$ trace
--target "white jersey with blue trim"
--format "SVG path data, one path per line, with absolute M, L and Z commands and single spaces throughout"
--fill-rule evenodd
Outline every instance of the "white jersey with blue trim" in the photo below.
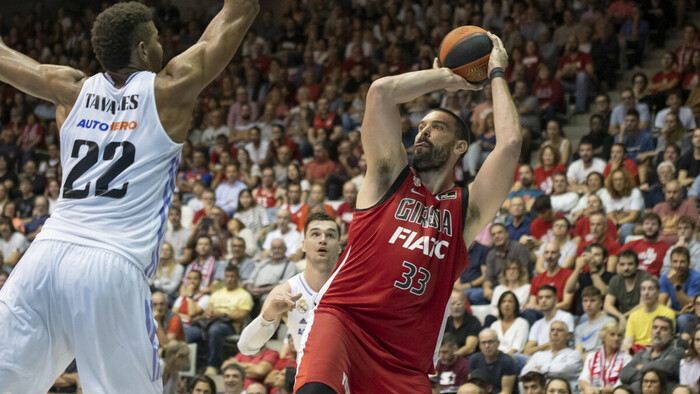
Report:
M 174 142 L 167 134 L 160 122 L 154 96 L 155 73 L 149 72 L 138 72 L 131 75 L 122 88 L 117 89 L 107 74 L 97 74 L 85 81 L 77 100 L 60 130 L 61 163 L 63 171 L 60 195 L 53 212 L 36 239 L 54 239 L 109 250 L 125 257 L 137 265 L 148 278 L 154 277 L 158 263 L 160 248 L 165 231 L 167 214 L 172 198 L 182 145 Z
M 288 282 L 291 288 L 291 294 L 294 295 L 301 293 L 301 297 L 296 303 L 295 308 L 288 312 L 288 316 L 287 323 L 288 331 L 291 335 L 295 350 L 299 352 L 301 340 L 303 334 L 316 303 L 317 292 L 313 291 L 305 280 L 302 272 L 289 279 Z

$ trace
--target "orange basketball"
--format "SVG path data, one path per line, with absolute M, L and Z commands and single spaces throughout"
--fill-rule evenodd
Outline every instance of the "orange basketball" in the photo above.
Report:
M 477 26 L 468 25 L 456 28 L 446 35 L 442 41 L 438 49 L 438 59 L 441 67 L 448 67 L 455 73 L 461 76 L 471 83 L 479 84 L 483 84 L 489 81 L 488 72 L 488 64 L 492 47 L 491 41 L 487 35 L 485 30 Z

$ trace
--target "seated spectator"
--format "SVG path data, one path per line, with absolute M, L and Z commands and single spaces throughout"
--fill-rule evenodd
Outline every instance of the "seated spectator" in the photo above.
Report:
M 162 348 L 167 345 L 170 341 L 175 340 L 181 341 L 184 340 L 184 334 L 180 317 L 168 309 L 168 299 L 167 295 L 159 291 L 152 292 L 153 315 L 154 319 L 158 324 L 156 331 L 160 347 Z
M 283 283 L 296 274 L 296 268 L 294 263 L 285 256 L 286 249 L 284 240 L 280 239 L 273 239 L 271 242 L 269 258 L 258 263 L 249 278 L 248 282 L 244 284 L 244 289 L 252 295 L 256 302 L 263 302 L 268 293 L 277 285 Z
M 677 113 L 669 112 L 664 117 L 662 123 L 662 127 L 658 130 L 659 134 L 656 145 L 657 159 L 662 156 L 667 146 L 675 145 L 683 149 L 684 153 L 690 150 L 692 146 L 690 136 L 687 136 L 687 131 L 684 125 L 680 121 Z
M 585 314 L 575 329 L 574 334 L 574 341 L 575 349 L 579 351 L 584 360 L 589 353 L 601 347 L 602 343 L 601 331 L 604 325 L 610 322 L 617 324 L 617 322 L 614 318 L 609 316 L 602 311 L 603 303 L 602 294 L 600 290 L 593 286 L 588 286 L 582 290 L 581 294 L 583 310 Z
M 267 167 L 262 170 L 261 177 L 261 182 L 259 186 L 252 190 L 252 194 L 255 199 L 256 204 L 268 210 L 281 206 L 281 198 L 275 185 L 275 178 L 274 169 Z
M 553 238 L 552 227 L 554 219 L 558 216 L 554 212 L 552 208 L 550 196 L 545 195 L 537 197 L 533 206 L 533 213 L 537 216 L 532 222 L 530 228 L 530 233 L 531 237 L 540 242 L 547 242 Z M 539 243 L 535 243 L 534 247 L 539 247 Z
M 553 182 L 552 193 L 550 197 L 552 208 L 554 212 L 569 215 L 577 204 L 579 199 L 578 193 L 572 191 L 568 191 L 568 187 L 566 175 L 565 173 L 557 173 L 553 175 Z
M 268 390 L 266 386 L 262 383 L 256 382 L 252 382 L 247 388 L 245 392 L 247 394 L 268 394 Z
M 590 117 L 589 124 L 589 133 L 581 137 L 590 140 L 593 148 L 593 155 L 607 162 L 610 157 L 610 152 L 611 148 L 614 143 L 614 137 L 608 133 L 607 127 L 605 124 L 605 118 L 599 114 L 595 114 Z M 595 99 L 600 101 L 600 98 Z
M 204 189 L 201 194 L 202 208 L 196 211 L 195 211 L 192 222 L 189 228 L 193 231 L 203 218 L 210 216 L 212 211 L 216 205 L 215 206 L 216 199 L 214 191 L 208 189 Z
M 595 287 L 602 294 L 606 293 L 611 279 L 615 275 L 611 272 L 606 271 L 606 267 L 608 256 L 606 249 L 602 244 L 595 243 L 585 247 L 581 256 L 576 259 L 574 270 L 567 280 L 565 291 L 568 293 L 573 294 L 574 314 L 579 315 L 586 313 L 583 306 L 583 297 L 582 290 L 588 287 Z M 601 308 L 603 299 L 601 295 Z M 586 267 L 588 272 L 583 272 Z
M 477 140 L 470 144 L 467 152 L 464 158 L 464 163 L 466 163 L 466 169 L 472 178 L 476 176 L 476 173 L 486 159 L 490 152 L 494 149 L 496 142 L 494 119 L 493 112 L 489 112 L 486 116 L 479 130 L 476 130 L 476 134 Z
M 692 135 L 692 139 L 691 141 L 693 149 L 684 154 L 680 157 L 678 165 L 679 173 L 678 179 L 683 186 L 688 186 L 692 185 L 695 179 L 700 173 L 700 129 L 694 129 Z
M 565 92 L 575 95 L 575 100 L 576 104 L 575 109 L 576 113 L 584 113 L 587 109 L 588 94 L 590 89 L 591 79 L 595 74 L 595 72 L 590 55 L 579 50 L 579 42 L 576 35 L 570 35 L 567 40 L 562 57 L 560 58 L 555 77 L 560 81 Z
M 226 337 L 242 331 L 244 319 L 248 317 L 253 307 L 253 300 L 250 294 L 239 285 L 239 275 L 237 266 L 230 265 L 226 267 L 224 281 L 225 287 L 213 293 L 206 309 L 202 316 L 203 320 L 195 321 L 188 333 L 188 342 L 200 342 L 206 335 L 201 331 L 206 331 L 207 342 L 205 347 L 203 342 L 201 347 L 207 349 L 205 376 L 218 374 L 218 368 L 221 363 L 221 351 Z
M 581 200 L 586 199 L 588 200 L 585 205 L 579 204 L 578 208 L 583 208 L 575 212 L 572 216 L 576 221 L 574 228 L 574 242 L 579 243 L 582 241 L 589 242 L 594 238 L 590 232 L 590 217 L 595 213 L 603 215 L 604 220 L 607 225 L 605 232 L 605 237 L 615 241 L 618 235 L 616 227 L 613 221 L 607 218 L 605 206 L 601 197 L 596 193 L 590 194 L 583 196 Z M 601 189 L 597 192 L 601 195 L 608 196 L 606 189 Z M 602 177 L 598 173 L 590 178 Z M 597 183 L 597 180 L 590 183 Z
M 304 165 L 304 171 L 306 175 L 306 179 L 312 184 L 319 183 L 323 186 L 327 178 L 336 171 L 339 164 L 329 158 L 328 149 L 323 142 L 318 142 L 313 145 L 314 158 Z
M 589 246 L 594 243 L 602 244 L 605 248 L 608 256 L 607 270 L 613 272 L 619 258 L 617 256 L 620 250 L 620 245 L 616 240 L 610 237 L 607 230 L 608 222 L 604 214 L 600 212 L 596 212 L 589 215 L 590 240 L 585 240 L 589 238 L 584 236 L 578 245 L 576 255 L 581 256 L 585 247 Z
M 557 290 L 557 303 L 556 307 L 565 310 L 570 310 L 573 297 L 564 292 L 565 284 L 572 271 L 559 265 L 561 253 L 559 245 L 554 241 L 550 241 L 544 245 L 543 254 L 543 265 L 544 271 L 533 278 L 530 292 L 530 296 L 526 308 L 532 308 L 537 302 L 537 289 L 546 284 L 554 286 Z
M 571 335 L 568 325 L 564 321 L 556 320 L 551 323 L 549 331 L 549 344 L 548 348 L 535 352 L 521 371 L 522 375 L 534 370 L 543 373 L 545 377 L 552 378 L 556 377 L 564 379 L 570 382 L 578 379 L 582 369 L 582 361 L 580 353 L 573 349 L 566 347 Z
M 538 99 L 542 118 L 545 122 L 555 119 L 556 113 L 564 111 L 564 88 L 558 78 L 552 78 L 549 67 L 545 64 L 538 66 L 537 78 L 533 84 L 532 89 L 532 95 Z
M 239 166 L 240 179 L 247 185 L 250 190 L 256 187 L 260 181 L 261 175 L 261 171 L 260 166 L 251 160 L 250 153 L 245 149 L 238 149 L 236 160 L 238 162 Z
M 304 199 L 302 201 L 302 189 L 299 183 L 289 183 L 287 187 L 286 196 L 286 203 L 281 206 L 280 209 L 289 211 L 291 215 L 291 221 L 299 232 L 303 231 L 304 222 L 301 220 L 305 210 L 308 211 L 308 207 Z
M 0 216 L 0 251 L 4 265 L 2 267 L 5 272 L 11 272 L 29 246 L 25 236 L 21 233 L 14 230 L 11 219 L 5 216 Z
M 161 248 L 160 258 L 157 270 L 151 284 L 152 288 L 169 295 L 175 293 L 179 286 L 184 274 L 184 265 L 178 264 L 174 256 L 174 250 L 171 244 L 167 242 L 164 242 Z
M 555 173 L 561 172 L 566 173 L 566 166 L 561 163 L 561 158 L 559 148 L 549 145 L 545 145 L 540 149 L 539 160 L 540 165 L 535 168 L 534 173 L 535 184 L 546 194 L 551 194 L 552 190 L 553 179 L 552 178 Z
M 664 202 L 665 200 L 664 190 L 669 181 L 675 179 L 676 167 L 671 161 L 662 161 L 657 167 L 657 181 L 649 185 L 648 183 L 640 186 L 640 190 L 643 191 L 645 202 L 645 206 L 647 209 L 652 208 L 659 203 Z
M 468 254 L 470 264 L 455 282 L 454 286 L 454 290 L 462 291 L 466 295 L 468 300 L 470 294 L 476 292 L 483 294 L 483 290 L 482 286 L 486 276 L 486 272 L 487 268 L 486 263 L 486 259 L 488 254 L 491 249 L 475 240 L 469 249 Z
M 611 114 L 609 129 L 608 130 L 609 134 L 617 136 L 623 128 L 627 112 L 632 109 L 636 109 L 639 115 L 639 130 L 649 130 L 650 120 L 649 108 L 645 103 L 637 102 L 638 97 L 636 97 L 633 90 L 628 88 L 621 91 L 621 103 L 614 107 Z
M 618 169 L 623 168 L 630 174 L 635 184 L 639 184 L 639 171 L 636 163 L 627 157 L 626 145 L 620 143 L 616 143 L 612 146 L 611 151 L 610 159 L 603 172 L 604 179 L 607 179 L 611 171 Z
M 546 380 L 543 374 L 539 372 L 535 371 L 531 371 L 521 375 L 519 379 L 523 386 L 523 394 L 544 394 L 545 392 Z
M 525 266 L 519 260 L 508 260 L 498 277 L 498 284 L 495 288 L 491 302 L 491 306 L 490 315 L 485 318 L 485 326 L 490 326 L 491 321 L 494 321 L 499 314 L 498 304 L 503 293 L 508 292 L 514 293 L 517 298 L 519 306 L 524 306 L 527 303 L 530 291 L 529 275 Z M 518 315 L 521 308 L 518 307 Z
M 231 241 L 237 237 L 239 237 L 245 241 L 245 248 L 244 255 L 254 260 L 258 258 L 260 251 L 255 236 L 251 230 L 245 227 L 245 225 L 238 219 L 229 219 L 227 226 L 229 240 Z M 247 269 L 240 267 L 241 271 L 241 277 L 248 276 Z M 225 257 L 230 258 L 233 258 L 232 252 Z M 231 252 L 233 248 L 229 247 L 228 250 Z
M 247 188 L 246 184 L 239 180 L 238 179 L 238 165 L 235 163 L 228 163 L 224 169 L 224 173 L 226 180 L 218 185 L 215 191 L 216 205 L 222 208 L 228 217 L 231 217 L 236 212 L 240 193 Z
M 582 231 L 589 232 L 586 218 L 586 227 L 579 229 L 577 222 L 594 212 L 606 212 L 610 204 L 610 196 L 604 186 L 604 176 L 599 172 L 591 172 L 587 177 L 582 189 L 584 193 L 579 199 L 577 205 L 573 208 L 571 216 L 572 222 L 576 223 L 575 228 L 575 236 L 581 237 L 577 233 Z M 592 195 L 595 199 L 595 207 L 589 208 L 589 200 Z M 617 238 L 616 228 L 612 225 L 615 234 L 615 238 Z
M 659 278 L 663 262 L 663 256 L 665 256 L 668 249 L 671 245 L 658 239 L 661 226 L 661 220 L 657 214 L 651 212 L 646 214 L 642 218 L 642 224 L 643 238 L 628 242 L 622 246 L 621 251 L 628 250 L 633 250 L 639 256 L 639 268 Z
M 181 214 L 181 210 L 180 206 L 171 206 L 168 212 L 168 221 L 164 238 L 164 241 L 170 244 L 173 250 L 173 257 L 178 263 L 185 259 L 185 253 L 187 242 L 191 234 L 190 230 L 182 225 Z
M 334 210 L 330 205 L 325 203 L 326 197 L 326 191 L 323 185 L 317 184 L 311 185 L 309 204 L 302 207 L 302 210 L 300 218 L 301 223 L 305 223 L 310 213 L 312 206 L 317 205 L 322 206 L 325 213 L 334 218 L 337 216 Z M 301 228 L 299 231 L 302 232 Z
M 534 184 L 534 173 L 532 167 L 528 164 L 520 164 L 517 172 L 518 176 L 519 187 L 518 190 L 512 191 L 509 195 L 503 206 L 503 207 L 508 210 L 510 201 L 515 197 L 519 197 L 523 198 L 526 207 L 525 211 L 529 213 L 531 211 L 536 198 L 544 194 L 545 193 Z
M 636 109 L 629 109 L 625 115 L 625 120 L 623 128 L 615 142 L 624 143 L 626 149 L 628 158 L 636 162 L 639 167 L 646 164 L 648 160 L 656 155 L 654 148 L 654 137 L 648 132 L 640 128 L 639 123 L 640 117 Z M 640 171 L 639 177 L 642 182 L 646 179 L 644 171 Z
M 202 235 L 196 237 L 195 256 L 194 260 L 186 266 L 184 275 L 186 279 L 182 282 L 188 285 L 188 273 L 193 270 L 197 270 L 201 273 L 200 284 L 201 288 L 210 292 L 208 289 L 216 287 L 214 282 L 221 273 L 222 267 L 225 267 L 225 263 L 217 261 L 213 254 L 212 239 L 207 235 Z
M 640 4 L 633 3 L 631 17 L 625 21 L 621 27 L 621 33 L 626 41 L 627 63 L 628 68 L 637 67 L 642 63 L 644 53 L 650 33 L 649 23 L 645 20 L 645 16 L 642 12 Z
M 520 312 L 520 304 L 515 293 L 509 291 L 500 294 L 497 305 L 498 313 L 498 319 L 491 324 L 490 328 L 495 331 L 498 336 L 499 344 L 498 350 L 508 355 L 513 356 L 517 353 L 523 353 L 528 338 L 529 326 L 528 321 L 519 316 Z
M 449 312 L 450 314 L 447 319 L 444 332 L 451 335 L 454 339 L 457 346 L 455 350 L 456 354 L 462 356 L 466 357 L 470 355 L 476 350 L 478 342 L 478 334 L 481 329 L 481 325 L 478 319 L 466 311 L 466 299 L 463 292 L 454 290 L 450 298 Z
M 15 199 L 16 213 L 19 219 L 23 220 L 30 218 L 33 212 L 35 195 L 32 189 L 32 184 L 28 177 L 23 174 L 19 174 L 19 189 L 20 195 Z
M 279 359 L 279 353 L 264 346 L 258 353 L 252 356 L 247 356 L 242 353 L 238 353 L 235 357 L 230 358 L 223 362 L 221 369 L 225 370 L 227 366 L 232 364 L 241 366 L 245 371 L 245 381 L 244 385 L 247 394 L 249 386 L 252 390 L 254 384 L 260 384 L 265 391 L 261 391 L 266 394 L 266 388 L 262 383 L 267 375 L 272 369 Z
M 205 154 L 199 150 L 195 150 L 193 153 L 193 160 L 192 169 L 187 170 L 176 182 L 176 185 L 179 191 L 183 193 L 194 193 L 194 186 L 195 182 L 202 182 L 205 187 L 209 187 L 211 183 L 212 179 L 211 175 L 208 171 L 207 163 Z
M 546 125 L 546 139 L 543 141 L 542 146 L 548 145 L 551 146 L 559 151 L 559 160 L 557 163 L 565 166 L 568 164 L 571 154 L 571 143 L 564 135 L 561 125 L 558 120 L 549 120 Z
M 682 89 L 684 94 L 689 93 L 691 90 L 700 85 L 700 47 L 692 50 L 691 60 L 687 67 L 684 70 L 684 78 L 681 84 Z
M 486 304 L 492 300 L 494 287 L 499 283 L 498 278 L 502 270 L 505 269 L 506 261 L 517 260 L 521 262 L 524 266 L 529 267 L 529 255 L 526 247 L 518 242 L 509 240 L 507 234 L 505 227 L 499 223 L 492 223 L 490 230 L 491 239 L 493 240 L 492 248 L 488 253 L 486 259 L 486 277 L 483 284 L 483 299 L 479 299 L 478 288 L 470 295 L 470 303 L 477 304 L 472 302 L 472 298 L 482 304 Z
M 627 320 L 630 314 L 637 309 L 641 308 L 640 304 L 641 282 L 653 277 L 646 272 L 638 269 L 638 256 L 633 250 L 627 250 L 619 254 L 617 266 L 617 274 L 611 279 L 606 296 L 604 309 L 606 313 L 617 318 L 622 327 L 626 326 Z
M 347 242 L 347 236 L 354 213 L 358 190 L 354 183 L 347 181 L 343 186 L 343 201 L 338 208 L 336 221 L 343 230 L 344 238 L 343 242 Z
M 438 361 L 435 369 L 440 381 L 441 393 L 456 393 L 461 385 L 467 383 L 469 370 L 469 361 L 463 356 L 457 354 L 458 346 L 455 337 L 449 333 L 445 333 L 442 338 L 442 341 L 438 351 Z
M 185 336 L 189 343 L 188 332 L 192 321 L 201 316 L 207 308 L 210 298 L 209 293 L 208 295 L 200 285 L 202 278 L 201 272 L 197 270 L 192 270 L 186 274 L 187 283 L 181 286 L 178 298 L 175 301 L 171 309 L 173 313 L 177 313 L 180 318 Z
M 620 375 L 621 371 L 632 359 L 630 355 L 620 350 L 620 346 L 622 341 L 624 330 L 616 321 L 609 321 L 601 327 L 598 341 L 603 344 L 600 348 L 587 354 L 585 359 L 582 372 L 578 380 L 580 389 L 582 393 L 610 392 L 616 387 L 621 385 Z
M 227 265 L 232 265 L 238 268 L 239 272 L 239 280 L 242 282 L 247 281 L 255 268 L 255 262 L 246 255 L 246 241 L 241 237 L 237 236 L 233 236 L 230 241 L 230 245 L 231 257 Z
M 486 83 L 482 91 L 483 100 L 474 106 L 469 120 L 472 132 L 478 134 L 482 130 L 486 116 L 493 111 L 493 101 L 491 85 L 490 83 Z M 425 112 L 427 113 L 428 108 L 424 106 L 426 102 L 425 97 L 423 96 L 416 100 L 416 101 L 422 105 L 419 111 L 415 112 L 417 116 L 416 120 L 421 119 Z M 415 126 L 418 126 L 417 122 L 413 122 Z
M 651 321 L 657 322 L 656 318 L 660 316 L 669 319 L 672 329 L 675 318 L 675 313 L 669 308 L 659 303 L 660 287 L 658 278 L 652 277 L 641 282 L 640 293 L 641 307 L 630 314 L 625 333 L 625 338 L 622 346 L 623 351 L 627 351 L 634 345 L 648 346 L 652 344 L 652 335 L 654 335 L 654 326 Z
M 41 194 L 34 197 L 34 206 L 32 215 L 28 222 L 25 225 L 26 241 L 32 242 L 42 229 L 44 223 L 49 217 L 49 211 L 48 213 L 49 204 L 47 198 Z
M 496 332 L 489 328 L 485 328 L 479 334 L 479 345 L 481 352 L 474 353 L 469 359 L 469 371 L 483 370 L 488 371 L 489 381 L 492 387 L 493 393 L 501 393 L 508 394 L 513 393 L 516 388 L 515 384 L 516 380 L 517 372 L 515 361 L 509 356 L 499 350 L 499 340 Z
M 687 22 L 683 28 L 683 43 L 675 51 L 676 58 L 680 70 L 684 70 L 691 63 L 692 55 L 698 48 L 697 28 L 694 24 Z
M 241 221 L 245 227 L 249 229 L 257 236 L 264 226 L 268 225 L 270 221 L 268 214 L 264 207 L 257 205 L 249 188 L 240 192 L 236 211 L 232 217 Z
M 619 230 L 619 238 L 623 243 L 627 236 L 633 234 L 640 211 L 644 209 L 644 204 L 643 197 L 639 189 L 635 186 L 629 173 L 623 169 L 619 168 L 612 171 L 606 181 L 606 187 L 611 198 L 610 212 L 608 212 L 608 217 L 615 223 Z
M 678 234 L 676 230 L 676 224 L 680 217 L 684 216 L 688 216 L 698 222 L 698 212 L 696 207 L 691 201 L 684 199 L 682 188 L 679 181 L 675 180 L 671 180 L 666 185 L 665 192 L 666 201 L 659 203 L 653 208 L 653 212 L 660 216 L 662 224 L 661 229 L 660 240 L 667 242 L 674 245 L 678 240 Z
M 573 331 L 574 327 L 574 320 L 571 314 L 556 307 L 557 302 L 556 293 L 556 288 L 550 285 L 544 285 L 537 291 L 537 307 L 544 316 L 533 324 L 532 323 L 528 338 L 523 354 L 531 355 L 539 351 L 548 349 L 552 346 L 549 340 L 550 325 L 555 321 L 560 321 L 565 322 L 568 327 L 567 333 Z
M 289 211 L 280 209 L 276 214 L 276 221 L 274 225 L 274 230 L 270 231 L 265 237 L 262 246 L 263 252 L 262 257 L 264 258 L 269 257 L 273 241 L 279 239 L 283 240 L 285 247 L 285 255 L 289 257 L 296 253 L 301 246 L 302 234 L 298 231 L 297 231 L 291 223 L 291 215 Z
M 574 261 L 576 254 L 577 244 L 573 241 L 569 239 L 570 228 L 571 228 L 570 224 L 565 217 L 558 217 L 553 221 L 552 230 L 553 239 L 547 243 L 553 243 L 559 251 L 559 259 L 557 263 L 561 267 L 571 269 L 574 265 Z M 539 249 L 534 253 L 537 257 L 535 268 L 535 272 L 539 274 L 540 273 L 545 272 L 544 256 L 546 244 L 543 243 Z
M 696 323 L 694 313 L 694 297 L 700 293 L 700 272 L 690 268 L 690 255 L 688 249 L 684 247 L 676 247 L 671 253 L 671 271 L 662 275 L 660 281 L 661 293 L 659 296 L 659 301 L 662 305 L 666 305 L 670 298 L 671 303 L 671 309 L 675 312 L 677 317 L 678 331 L 682 334 L 688 335 L 694 331 Z
M 525 211 L 525 202 L 523 198 L 517 196 L 510 199 L 509 210 L 510 215 L 506 221 L 506 228 L 510 239 L 513 240 L 518 241 L 524 236 L 530 235 L 530 227 L 532 222 Z
M 653 319 L 651 326 L 651 335 L 653 338 L 650 348 L 637 352 L 632 359 L 622 370 L 620 374 L 620 379 L 625 386 L 633 386 L 638 385 L 650 370 L 658 370 L 665 373 L 671 385 L 677 384 L 680 361 L 683 357 L 683 350 L 672 346 L 673 334 L 674 333 L 673 320 L 664 316 L 658 316 Z M 660 391 L 661 394 L 666 391 Z
M 661 71 L 657 72 L 652 78 L 649 84 L 648 89 L 658 97 L 656 101 L 656 105 L 662 96 L 660 94 L 665 94 L 678 87 L 681 81 L 681 74 L 676 71 L 676 61 L 675 54 L 667 50 L 662 57 L 661 62 Z
M 700 385 L 700 330 L 696 328 L 693 332 L 689 339 L 688 347 L 684 357 L 680 362 L 680 367 L 679 372 L 681 385 L 687 385 L 697 392 Z
M 217 392 L 215 382 L 209 376 L 203 375 L 196 375 L 189 384 L 189 393 L 213 393 Z
M 601 173 L 604 171 L 606 164 L 603 159 L 593 156 L 593 143 L 591 139 L 585 136 L 584 136 L 579 144 L 578 152 L 579 156 L 579 159 L 574 161 L 569 165 L 566 176 L 569 184 L 570 190 L 581 193 L 587 192 L 589 191 L 586 185 L 589 174 L 596 172 Z
M 665 274 L 669 272 L 671 268 L 671 254 L 676 247 L 684 247 L 689 251 L 690 257 L 690 267 L 697 271 L 700 271 L 700 243 L 695 238 L 696 221 L 690 217 L 686 216 L 683 216 L 678 219 L 676 226 L 678 237 L 678 242 L 670 247 L 667 251 L 663 261 L 663 265 L 661 270 L 661 274 Z
M 244 392 L 245 373 L 245 369 L 238 364 L 229 364 L 224 368 L 222 368 L 222 373 L 223 377 L 224 387 L 223 393 L 228 394 L 240 394 Z
M 696 122 L 692 110 L 688 107 L 682 105 L 682 101 L 681 92 L 675 90 L 668 93 L 666 97 L 666 103 L 667 107 L 662 109 L 656 114 L 654 127 L 659 130 L 663 128 L 667 114 L 671 113 L 675 114 L 683 127 L 688 130 L 694 130 L 696 127 Z

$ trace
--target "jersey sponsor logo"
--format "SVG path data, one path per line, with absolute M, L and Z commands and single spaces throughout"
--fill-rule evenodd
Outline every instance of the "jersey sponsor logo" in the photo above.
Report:
M 85 119 L 81 119 L 79 123 L 75 126 L 77 127 L 95 130 L 106 131 L 119 131 L 132 130 L 136 129 L 138 125 L 136 121 L 132 121 L 112 122 L 111 124 L 105 123 L 95 120 Z
M 454 190 L 452 190 L 437 196 L 438 199 L 441 200 L 457 199 L 457 192 Z
M 434 228 L 448 236 L 452 237 L 452 218 L 449 210 L 443 210 L 439 209 L 434 206 L 424 206 L 422 202 L 409 198 L 403 198 L 399 204 L 395 213 L 395 219 L 411 222 L 418 224 L 425 228 L 429 227 Z
M 118 111 L 134 110 L 138 108 L 139 102 L 139 95 L 125 95 L 118 101 L 92 93 L 86 93 L 85 108 L 92 109 L 104 112 L 109 112 L 114 115 Z
M 396 244 L 402 240 L 401 246 L 409 250 L 414 250 L 418 249 L 422 250 L 424 255 L 431 257 L 435 256 L 440 259 L 445 259 L 445 250 L 449 249 L 449 242 L 444 240 L 441 241 L 427 235 L 425 236 L 419 236 L 417 232 L 411 230 L 400 226 L 399 225 L 388 242 L 391 244 Z
M 308 310 L 309 309 L 306 300 L 302 299 L 298 301 L 296 308 L 298 313 L 305 314 Z

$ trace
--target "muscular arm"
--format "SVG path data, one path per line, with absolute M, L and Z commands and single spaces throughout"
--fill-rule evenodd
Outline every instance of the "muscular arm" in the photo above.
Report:
M 291 286 L 286 282 L 275 287 L 270 293 L 262 306 L 260 315 L 243 330 L 238 345 L 239 349 L 243 354 L 250 355 L 257 353 L 272 337 L 277 329 L 282 318 L 286 318 L 286 314 L 288 310 L 294 307 L 294 303 L 298 297 L 291 296 Z
M 470 188 L 469 205 L 464 233 L 465 244 L 470 245 L 475 237 L 493 218 L 510 192 L 513 182 L 513 177 L 520 152 L 522 140 L 518 113 L 509 91 L 507 81 L 503 78 L 495 78 L 491 84 L 493 99 L 494 119 L 496 138 L 496 145 L 483 164 Z M 500 40 L 496 36 L 490 35 L 494 46 L 489 62 L 489 72 L 495 67 L 505 68 L 507 61 L 507 56 Z

